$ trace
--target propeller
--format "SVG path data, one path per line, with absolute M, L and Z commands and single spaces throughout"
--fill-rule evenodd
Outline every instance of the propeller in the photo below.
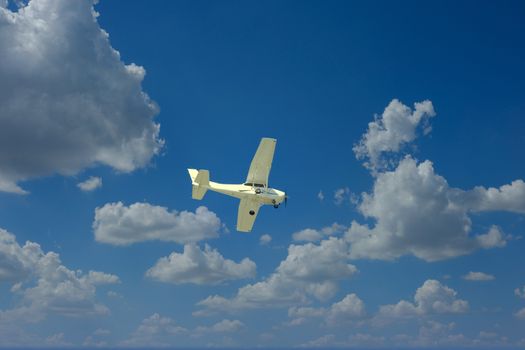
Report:
M 285 195 L 284 200 L 285 208 L 287 206 L 288 196 L 286 191 L 285 190 Z

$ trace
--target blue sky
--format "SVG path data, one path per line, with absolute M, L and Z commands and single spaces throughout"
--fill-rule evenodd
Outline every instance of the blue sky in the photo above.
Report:
M 0 2 L 0 346 L 94 346 L 391 347 L 525 347 L 524 217 L 525 213 L 525 130 L 524 5 L 520 2 L 452 2 L 242 1 L 102 2 L 33 0 L 20 8 L 12 1 Z M 242 183 L 261 136 L 278 139 L 269 185 L 291 194 L 287 208 L 262 207 L 251 234 L 235 232 L 237 201 L 215 193 L 208 193 L 202 201 L 193 201 L 187 167 L 209 169 L 212 181 Z

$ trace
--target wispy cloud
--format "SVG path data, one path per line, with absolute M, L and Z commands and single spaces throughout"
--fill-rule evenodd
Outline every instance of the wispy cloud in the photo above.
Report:
M 259 243 L 261 245 L 265 245 L 269 244 L 272 240 L 272 237 L 268 234 L 264 234 L 260 236 Z

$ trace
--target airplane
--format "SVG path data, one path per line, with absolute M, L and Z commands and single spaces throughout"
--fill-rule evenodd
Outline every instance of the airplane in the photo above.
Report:
M 238 210 L 237 223 L 236 230 L 242 232 L 250 232 L 257 216 L 260 206 L 265 205 L 272 205 L 277 209 L 282 202 L 286 205 L 288 197 L 285 192 L 268 187 L 268 180 L 277 140 L 272 138 L 262 138 L 250 166 L 247 177 L 245 182 L 241 184 L 223 184 L 210 181 L 210 175 L 208 170 L 187 169 L 192 181 L 192 198 L 200 201 L 208 190 L 210 190 L 240 199 Z

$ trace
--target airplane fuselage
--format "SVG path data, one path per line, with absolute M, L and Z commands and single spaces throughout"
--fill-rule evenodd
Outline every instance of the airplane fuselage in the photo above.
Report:
M 270 138 L 262 138 L 250 165 L 245 182 L 241 184 L 226 184 L 210 181 L 210 174 L 209 170 L 203 169 L 187 169 L 192 182 L 192 198 L 198 200 L 202 200 L 207 191 L 210 190 L 239 199 L 236 230 L 242 232 L 250 232 L 260 209 L 261 205 L 272 205 L 277 209 L 282 202 L 287 203 L 287 196 L 285 192 L 273 188 L 269 188 L 268 183 L 269 176 L 276 144 L 276 139 Z
M 279 190 L 262 186 L 261 187 L 243 184 L 224 184 L 210 181 L 207 189 L 240 199 L 250 198 L 262 204 L 277 206 L 285 200 L 285 193 Z

